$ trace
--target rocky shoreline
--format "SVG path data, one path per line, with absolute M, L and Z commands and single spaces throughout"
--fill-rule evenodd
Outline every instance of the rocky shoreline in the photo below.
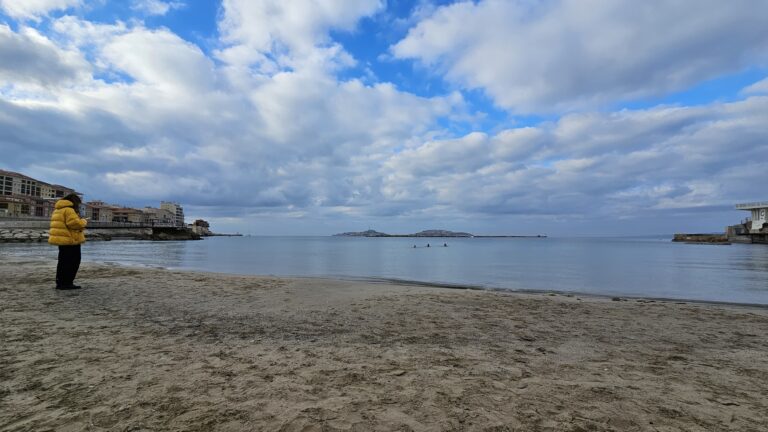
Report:
M 39 242 L 47 242 L 48 238 L 48 234 L 47 231 L 36 229 L 0 229 L 0 242 L 9 243 Z

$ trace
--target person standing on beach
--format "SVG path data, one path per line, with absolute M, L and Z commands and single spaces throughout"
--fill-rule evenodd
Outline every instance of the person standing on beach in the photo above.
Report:
M 87 218 L 81 218 L 78 211 L 81 203 L 80 197 L 75 194 L 70 194 L 55 203 L 55 209 L 51 217 L 48 243 L 59 247 L 58 261 L 56 275 L 56 289 L 64 290 L 78 289 L 81 287 L 73 284 L 81 262 L 81 244 L 85 242 L 84 230 L 88 222 Z

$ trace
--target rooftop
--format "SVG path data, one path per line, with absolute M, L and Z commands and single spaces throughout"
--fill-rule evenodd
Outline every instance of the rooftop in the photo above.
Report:
M 744 210 L 748 210 L 760 208 L 768 208 L 768 201 L 765 201 L 761 202 L 752 202 L 748 203 L 736 204 L 736 209 Z

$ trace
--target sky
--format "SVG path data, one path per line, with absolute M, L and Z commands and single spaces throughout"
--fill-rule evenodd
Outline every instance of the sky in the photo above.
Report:
M 75 188 L 89 199 L 143 208 L 167 200 L 182 203 L 188 219 L 205 218 L 215 231 L 271 235 L 322 235 L 373 228 L 391 234 L 443 228 L 481 234 L 636 235 L 720 231 L 748 215 L 733 208 L 735 203 L 768 200 L 768 2 L 763 0 L 504 0 L 456 1 L 398 0 L 0 0 L 0 168 Z

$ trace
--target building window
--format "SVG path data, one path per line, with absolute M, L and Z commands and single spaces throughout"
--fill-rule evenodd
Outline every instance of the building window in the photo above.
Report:
M 26 195 L 39 197 L 41 194 L 41 189 L 37 182 L 22 179 L 21 184 L 21 194 Z
M 35 210 L 35 216 L 39 217 L 43 217 L 44 215 L 44 211 L 43 207 L 36 207 Z
M 28 215 L 30 214 L 30 208 L 28 204 L 22 204 L 21 207 L 21 214 Z
M 13 186 L 12 178 L 7 176 L 0 176 L 0 194 L 5 195 L 11 195 L 12 193 L 12 184 Z

